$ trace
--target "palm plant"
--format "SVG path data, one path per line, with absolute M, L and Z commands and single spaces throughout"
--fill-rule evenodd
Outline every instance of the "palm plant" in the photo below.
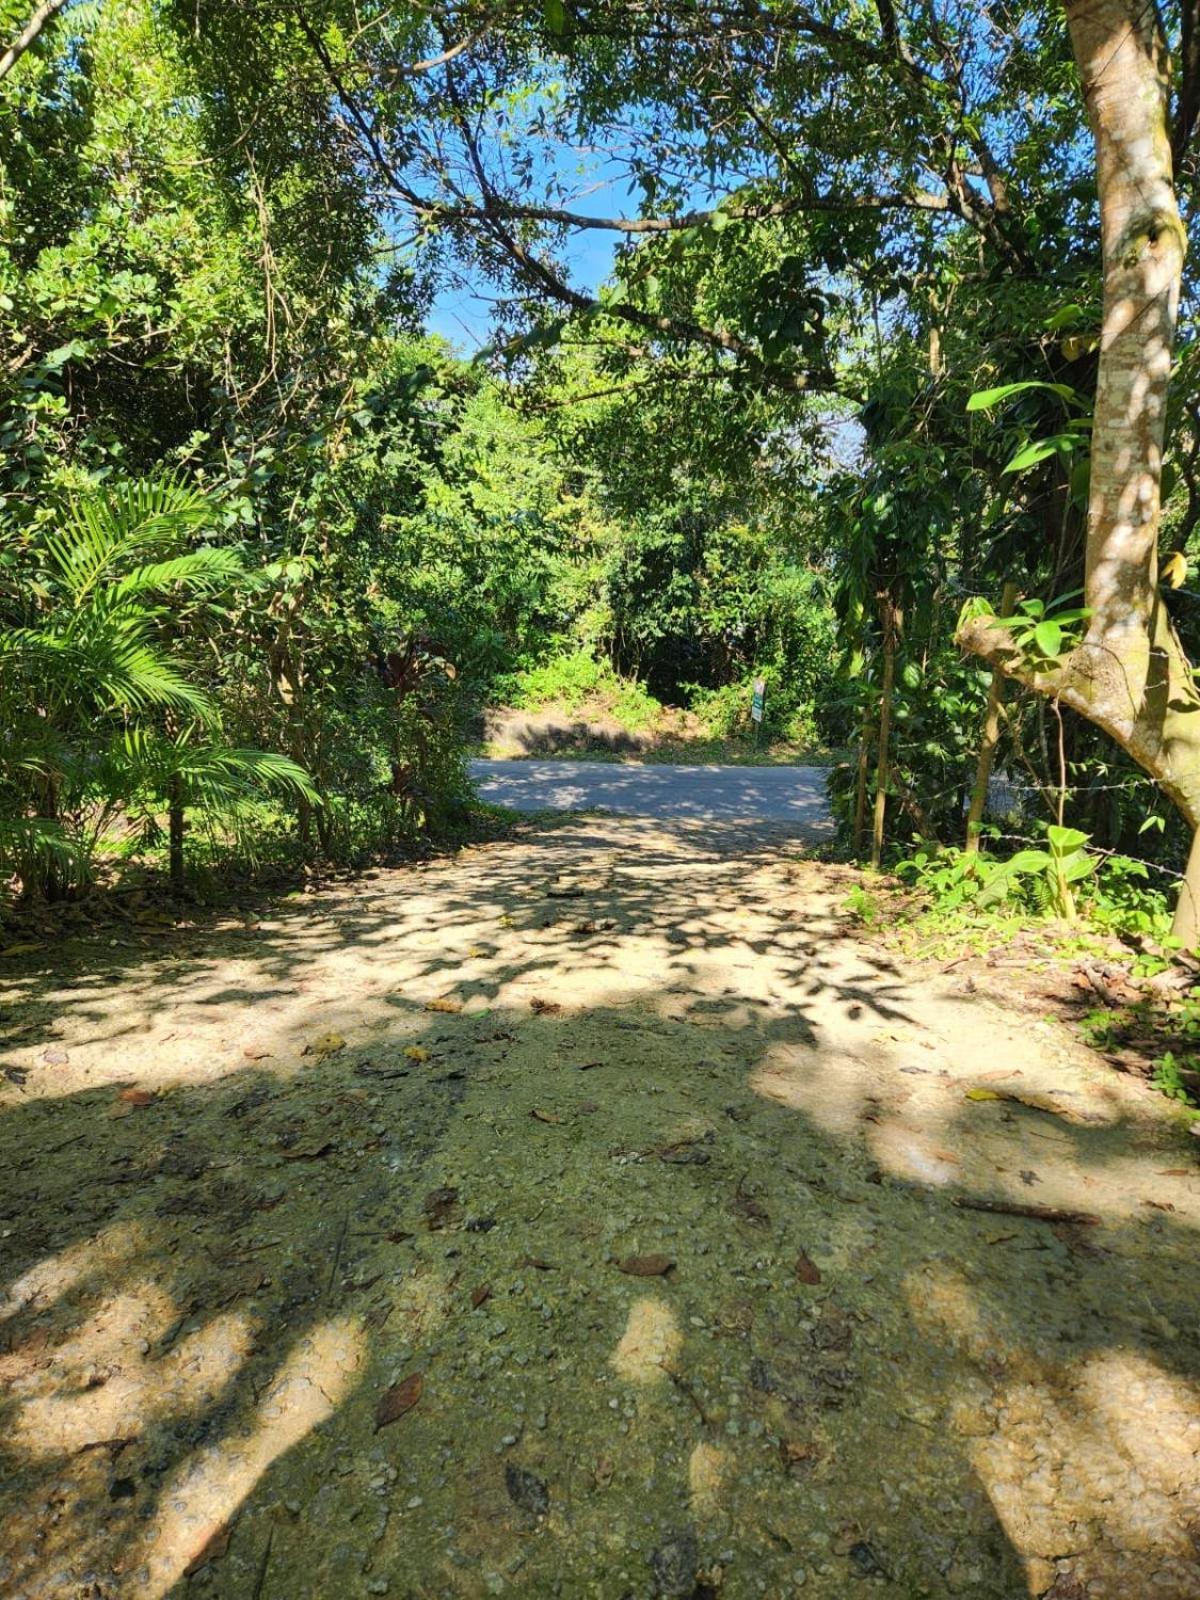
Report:
M 201 492 L 168 475 L 94 492 L 73 502 L 46 532 L 0 532 L 0 869 L 26 893 L 52 897 L 89 877 L 96 847 L 111 819 L 139 796 L 164 805 L 172 816 L 172 876 L 178 886 L 183 876 L 183 810 L 189 804 L 219 815 L 236 807 L 250 791 L 283 790 L 317 799 L 304 771 L 285 757 L 229 748 L 221 736 L 220 713 L 211 695 L 195 679 L 187 623 L 222 594 L 249 581 L 237 551 L 197 542 L 214 527 L 214 508 Z

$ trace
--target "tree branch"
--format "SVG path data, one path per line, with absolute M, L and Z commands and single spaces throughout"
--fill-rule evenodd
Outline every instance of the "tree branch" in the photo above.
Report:
M 20 58 L 36 41 L 50 21 L 67 4 L 67 0 L 43 0 L 30 18 L 25 27 L 0 58 L 0 82 L 7 76 Z

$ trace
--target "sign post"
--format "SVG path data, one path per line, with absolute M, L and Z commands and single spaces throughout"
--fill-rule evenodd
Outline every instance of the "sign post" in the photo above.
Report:
M 756 728 L 756 743 L 761 743 L 761 736 L 764 711 L 765 693 L 766 684 L 764 679 L 758 678 L 754 680 L 751 708 L 751 718 Z

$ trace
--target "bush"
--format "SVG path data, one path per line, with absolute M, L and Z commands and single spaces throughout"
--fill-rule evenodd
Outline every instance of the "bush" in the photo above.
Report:
M 649 728 L 661 713 L 661 705 L 639 681 L 618 676 L 610 663 L 581 648 L 495 681 L 494 691 L 498 699 L 518 709 L 534 710 L 553 705 L 573 714 L 587 702 L 595 702 L 630 729 Z

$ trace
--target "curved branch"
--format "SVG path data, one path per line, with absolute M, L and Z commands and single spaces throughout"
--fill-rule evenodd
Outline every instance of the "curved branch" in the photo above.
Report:
M 35 42 L 48 24 L 66 4 L 68 0 L 44 0 L 34 12 L 21 32 L 0 58 L 0 82 L 8 75 L 21 57 Z

